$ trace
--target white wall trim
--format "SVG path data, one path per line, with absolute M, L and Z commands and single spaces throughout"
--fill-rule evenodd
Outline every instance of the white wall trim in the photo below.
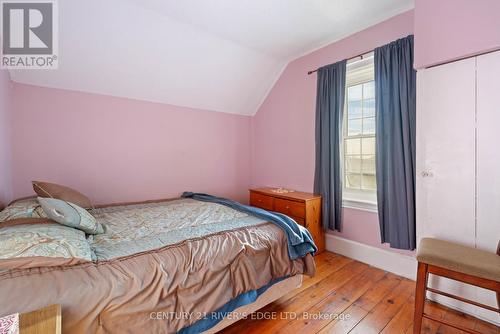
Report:
M 353 209 L 377 213 L 378 211 L 377 203 L 366 201 L 357 200 L 349 199 L 344 198 L 342 204 L 343 202 L 342 206 L 345 208 Z
M 364 244 L 326 233 L 326 250 L 343 255 L 356 260 L 395 274 L 414 280 L 416 279 L 416 274 L 417 262 L 414 257 L 393 252 Z

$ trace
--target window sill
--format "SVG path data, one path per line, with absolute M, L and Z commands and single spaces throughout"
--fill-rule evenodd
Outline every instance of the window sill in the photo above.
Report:
M 377 213 L 378 211 L 377 203 L 375 202 L 359 200 L 360 199 L 350 199 L 344 198 L 342 204 L 343 207 L 346 208 L 359 210 Z

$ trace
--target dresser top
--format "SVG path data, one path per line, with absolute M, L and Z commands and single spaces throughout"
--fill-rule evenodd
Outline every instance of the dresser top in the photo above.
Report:
M 297 191 L 290 192 L 286 193 L 278 193 L 271 190 L 274 190 L 278 188 L 265 187 L 261 187 L 263 188 L 256 188 L 248 189 L 252 192 L 254 192 L 270 196 L 279 198 L 297 200 L 301 201 L 305 201 L 321 199 L 321 196 L 315 194 Z

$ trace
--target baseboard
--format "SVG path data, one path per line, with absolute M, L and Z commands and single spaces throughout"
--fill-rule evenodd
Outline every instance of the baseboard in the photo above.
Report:
M 326 250 L 343 255 L 356 260 L 395 274 L 414 280 L 416 279 L 417 260 L 413 257 L 371 246 L 326 233 Z

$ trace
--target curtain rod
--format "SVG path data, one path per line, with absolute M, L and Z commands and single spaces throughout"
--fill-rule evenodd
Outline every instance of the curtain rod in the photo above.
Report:
M 367 51 L 350 58 L 347 60 L 351 60 L 357 58 L 364 59 L 364 56 L 369 53 L 373 52 L 375 50 L 369 50 L 371 51 Z M 320 68 L 316 68 L 315 70 L 308 71 L 307 74 L 309 75 L 318 71 L 319 69 Z

